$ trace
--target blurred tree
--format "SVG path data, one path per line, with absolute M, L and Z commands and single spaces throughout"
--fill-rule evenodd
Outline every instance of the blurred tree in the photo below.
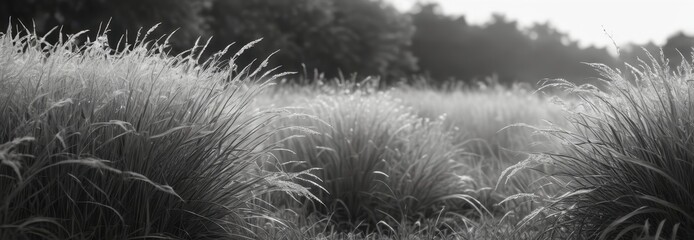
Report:
M 621 48 L 620 55 L 620 60 L 631 65 L 637 65 L 641 64 L 638 60 L 648 60 L 647 52 L 658 58 L 661 50 L 666 58 L 669 60 L 669 65 L 673 70 L 681 63 L 683 59 L 682 57 L 688 61 L 692 60 L 692 54 L 694 46 L 694 36 L 689 36 L 681 32 L 679 32 L 669 37 L 664 45 L 660 46 L 652 42 L 643 45 L 629 44 Z
M 693 50 L 694 46 L 694 37 L 686 35 L 682 32 L 680 32 L 668 38 L 665 44 L 662 49 L 665 56 L 670 61 L 669 64 L 671 68 L 676 68 L 682 62 L 683 58 L 691 62 L 692 58 L 691 54 Z
M 172 37 L 172 41 L 178 49 L 190 47 L 198 36 L 203 34 L 205 27 L 203 20 L 199 16 L 199 11 L 204 7 L 206 0 L 120 0 L 116 1 L 106 0 L 3 0 L 0 4 L 0 26 L 8 26 L 11 16 L 14 26 L 18 25 L 21 20 L 30 29 L 34 20 L 37 32 L 44 33 L 56 26 L 62 27 L 64 33 L 74 33 L 87 29 L 94 31 L 101 24 L 105 25 L 110 19 L 111 41 L 114 45 L 125 32 L 129 32 L 129 40 L 134 40 L 136 31 L 140 28 L 148 29 L 158 23 L 163 23 L 157 32 L 164 33 L 170 33 L 177 29 L 177 33 Z
M 648 60 L 647 52 L 656 56 L 660 53 L 661 47 L 656 44 L 652 42 L 649 42 L 643 45 L 639 45 L 631 43 L 624 46 L 620 48 L 619 57 L 622 63 L 627 63 L 633 66 L 639 66 L 639 60 Z
M 242 60 L 248 62 L 254 58 L 264 57 L 277 50 L 282 50 L 273 59 L 278 62 L 285 63 L 292 61 L 299 63 L 306 60 L 303 49 L 314 49 L 322 47 L 320 43 L 322 32 L 334 19 L 331 2 L 322 0 L 301 0 L 291 1 L 281 0 L 277 1 L 263 0 L 214 0 L 211 7 L 203 12 L 209 22 L 213 36 L 212 47 L 216 49 L 221 49 L 234 41 L 237 45 L 234 49 L 238 49 L 247 43 L 261 38 L 265 39 L 248 51 L 253 53 L 242 56 Z
M 475 70 L 473 65 L 475 58 L 465 53 L 469 51 L 470 34 L 470 30 L 464 17 L 455 18 L 441 14 L 438 5 L 430 3 L 417 6 L 417 13 L 412 15 L 413 22 L 416 27 L 416 31 L 412 40 L 412 51 L 418 60 L 419 66 L 423 73 L 425 73 L 437 79 L 462 78 L 471 78 Z
M 582 49 L 577 42 L 571 39 L 568 35 L 557 30 L 548 22 L 546 23 L 536 23 L 525 31 L 531 40 L 532 46 L 531 54 L 529 58 L 534 60 L 531 63 L 532 67 L 521 73 L 527 74 L 526 79 L 559 78 L 564 78 L 569 79 L 578 84 L 586 83 L 599 84 L 599 82 L 594 78 L 599 77 L 592 68 L 584 63 L 601 63 L 613 66 L 616 66 L 616 59 L 609 54 L 605 48 L 598 48 L 591 46 Z
M 582 48 L 567 35 L 557 30 L 548 23 L 536 24 L 526 29 L 521 29 L 516 22 L 507 19 L 501 15 L 493 15 L 491 21 L 483 25 L 468 25 L 463 17 L 452 17 L 441 14 L 436 4 L 421 4 L 412 15 L 413 22 L 417 30 L 413 38 L 412 51 L 419 60 L 420 72 L 431 76 L 437 80 L 455 79 L 469 81 L 494 74 L 498 76 L 500 82 L 505 83 L 521 81 L 533 84 L 544 78 L 565 78 L 581 83 L 590 82 L 590 77 L 594 76 L 594 71 L 580 62 L 598 62 L 614 65 L 616 60 L 603 48 Z
M 480 70 L 479 75 L 484 75 L 497 74 L 502 82 L 508 82 L 520 80 L 518 74 L 528 69 L 526 65 L 535 60 L 530 60 L 531 43 L 528 37 L 519 29 L 516 21 L 507 20 L 503 15 L 494 14 L 490 22 L 485 25 L 478 27 L 474 33 L 476 39 L 471 49 L 475 50 L 469 54 L 472 56 L 478 56 L 476 69 Z
M 286 70 L 300 71 L 302 62 L 310 69 L 316 68 L 333 76 L 340 71 L 347 73 L 357 72 L 368 75 L 377 74 L 391 76 L 402 76 L 416 69 L 416 61 L 407 48 L 414 30 L 408 16 L 379 0 L 214 0 L 211 7 L 204 14 L 210 22 L 212 32 L 217 40 L 212 41 L 214 49 L 221 49 L 232 41 L 239 43 L 236 50 L 246 43 L 260 38 L 264 38 L 242 61 L 249 62 L 254 58 L 262 57 L 280 49 L 272 61 L 276 64 L 284 65 Z

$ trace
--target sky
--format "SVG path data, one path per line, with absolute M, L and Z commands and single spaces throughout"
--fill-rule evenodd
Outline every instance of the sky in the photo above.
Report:
M 662 0 L 658 1 L 632 0 L 516 0 L 427 0 L 423 2 L 435 2 L 440 4 L 442 12 L 448 15 L 464 15 L 468 23 L 479 24 L 487 22 L 493 13 L 501 13 L 509 19 L 518 21 L 521 26 L 528 26 L 536 22 L 549 22 L 562 32 L 568 33 L 571 39 L 578 40 L 581 46 L 593 45 L 599 47 L 608 47 L 611 51 L 615 51 L 613 41 L 620 46 L 630 42 L 640 44 L 644 44 L 650 41 L 660 45 L 664 44 L 667 38 L 679 31 L 689 35 L 694 35 L 694 0 Z M 386 0 L 402 11 L 410 11 L 419 0 Z

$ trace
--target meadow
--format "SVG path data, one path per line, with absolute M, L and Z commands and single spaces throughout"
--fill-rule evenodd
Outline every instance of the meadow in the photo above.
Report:
M 134 42 L 110 47 L 103 31 L 92 40 L 81 34 L 48 33 L 60 40 L 53 44 L 28 30 L 7 29 L 0 39 L 0 239 L 688 239 L 694 236 L 694 139 L 693 66 L 688 61 L 671 70 L 662 54 L 651 55 L 637 66 L 626 65 L 620 70 L 597 64 L 592 65 L 604 80 L 600 88 L 553 79 L 536 86 L 498 84 L 492 78 L 474 85 L 429 86 L 425 83 L 379 87 L 376 79 L 328 79 L 315 75 L 307 85 L 288 80 L 306 75 L 287 73 L 267 64 L 267 59 L 250 66 L 237 66 L 235 61 L 253 42 L 227 60 L 222 51 L 203 61 L 204 43 L 178 55 L 169 55 L 167 35 L 156 39 L 142 30 Z

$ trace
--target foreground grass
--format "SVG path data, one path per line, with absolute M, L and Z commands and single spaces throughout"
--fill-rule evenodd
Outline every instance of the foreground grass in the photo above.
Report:
M 200 46 L 176 57 L 166 55 L 166 41 L 149 41 L 145 33 L 133 44 L 123 43 L 118 47 L 125 50 L 116 52 L 107 46 L 106 36 L 99 34 L 97 40 L 76 44 L 85 38 L 82 33 L 68 36 L 56 33 L 61 41 L 53 46 L 28 30 L 14 32 L 10 29 L 0 37 L 0 144 L 0 186 L 0 239 L 126 239 L 149 238 L 200 239 L 257 238 L 255 220 L 268 216 L 268 207 L 254 203 L 257 196 L 274 191 L 298 192 L 306 191 L 297 185 L 282 185 L 286 175 L 265 171 L 256 164 L 270 157 L 276 145 L 266 141 L 276 129 L 264 127 L 285 116 L 283 111 L 259 111 L 248 108 L 250 101 L 265 86 L 245 84 L 262 74 L 272 77 L 272 72 L 250 68 L 236 71 L 233 62 L 221 64 L 215 57 L 201 65 L 197 64 Z
M 684 62 L 676 69 L 670 69 L 662 54 L 658 57 L 651 56 L 638 67 L 630 67 L 628 75 L 602 65 L 594 65 L 606 82 L 606 91 L 600 91 L 589 86 L 576 86 L 566 81 L 557 81 L 547 86 L 564 88 L 582 98 L 580 106 L 569 113 L 569 119 L 574 130 L 552 128 L 540 130 L 562 144 L 565 148 L 559 153 L 548 153 L 538 154 L 509 170 L 515 171 L 539 165 L 551 165 L 554 170 L 547 173 L 546 178 L 562 190 L 555 195 L 539 197 L 548 204 L 539 208 L 522 222 L 521 226 L 532 226 L 542 222 L 551 221 L 550 226 L 539 237 L 544 238 L 577 239 L 691 239 L 694 235 L 694 210 L 692 203 L 694 199 L 694 142 L 691 137 L 694 130 L 694 104 L 692 100 L 694 72 L 691 63 Z

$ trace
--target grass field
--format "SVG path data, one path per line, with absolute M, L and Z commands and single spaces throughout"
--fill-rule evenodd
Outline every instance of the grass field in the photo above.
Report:
M 378 89 L 373 81 L 315 79 L 308 85 L 285 83 L 282 79 L 296 77 L 267 66 L 266 61 L 254 66 L 236 66 L 233 59 L 220 59 L 221 53 L 200 64 L 201 45 L 175 57 L 167 54 L 167 38 L 152 39 L 143 31 L 136 42 L 109 48 L 104 37 L 85 41 L 86 36 L 57 34 L 61 41 L 53 46 L 31 32 L 14 30 L 0 35 L 0 232 L 0 239 L 688 239 L 694 236 L 694 181 L 694 104 L 691 99 L 694 70 L 686 61 L 678 69 L 670 69 L 661 55 L 620 71 L 599 64 L 593 65 L 606 81 L 602 90 L 559 80 L 548 81 L 543 88 L 565 91 L 561 100 L 527 86 L 503 86 L 490 81 L 476 85 L 439 88 L 416 85 Z

